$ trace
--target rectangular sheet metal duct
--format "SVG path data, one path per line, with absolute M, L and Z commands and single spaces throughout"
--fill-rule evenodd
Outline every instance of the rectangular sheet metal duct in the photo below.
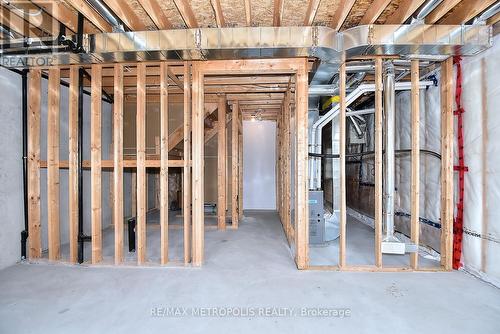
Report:
M 2 65 L 6 67 L 21 67 L 83 63 L 119 62 L 134 61 L 150 61 L 170 59 L 194 60 L 301 57 L 315 57 L 329 63 L 339 63 L 342 52 L 346 52 L 348 57 L 356 55 L 378 55 L 399 54 L 404 56 L 425 55 L 474 55 L 491 46 L 491 26 L 479 25 L 464 26 L 454 25 L 412 25 L 368 25 L 355 27 L 342 32 L 338 32 L 328 27 L 255 27 L 233 28 L 208 28 L 106 33 L 83 35 L 85 53 L 58 52 L 51 53 L 49 47 L 45 53 L 37 46 L 36 53 L 30 54 L 30 48 L 23 48 L 25 40 L 8 40 L 9 46 L 0 51 Z M 36 63 L 42 58 L 45 64 Z M 34 44 L 37 38 L 31 40 Z

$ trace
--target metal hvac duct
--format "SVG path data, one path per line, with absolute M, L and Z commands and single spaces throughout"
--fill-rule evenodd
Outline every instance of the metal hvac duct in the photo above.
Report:
M 316 121 L 312 126 L 309 147 L 309 152 L 312 153 L 321 154 L 322 146 L 322 137 L 321 135 L 323 127 L 329 122 L 333 120 L 339 113 L 340 104 L 337 104 L 330 110 Z M 318 158 L 311 157 L 309 160 L 309 190 L 321 189 L 321 167 Z M 350 93 L 346 97 L 346 108 L 364 94 L 375 91 L 375 84 L 365 84 L 363 83 L 358 86 Z M 394 84 L 395 90 L 411 90 L 411 82 L 398 82 Z M 424 88 L 432 85 L 433 81 L 419 81 L 419 87 Z M 349 114 L 350 116 L 356 112 L 354 112 Z
M 69 64 L 134 61 L 153 61 L 169 59 L 196 60 L 301 57 L 315 57 L 330 63 L 340 63 L 342 51 L 348 56 L 394 54 L 409 55 L 473 55 L 491 46 L 491 26 L 477 25 L 466 26 L 448 25 L 363 25 L 340 32 L 327 27 L 255 27 L 233 28 L 206 28 L 152 31 L 104 33 L 85 35 L 83 39 L 85 52 L 79 53 L 61 52 L 52 54 L 48 48 L 45 54 L 30 55 L 29 47 L 17 52 L 12 51 L 24 47 L 24 39 L 9 40 L 0 53 L 3 67 L 27 67 L 39 65 L 33 63 L 33 58 L 42 57 L 51 58 L 46 61 L 53 65 L 65 65 Z M 76 41 L 76 36 L 71 37 Z
M 391 60 L 384 63 L 383 112 L 384 127 L 383 136 L 384 147 L 383 182 L 384 199 L 383 206 L 383 229 L 385 233 L 383 240 L 389 242 L 398 241 L 394 236 L 394 203 L 395 181 L 395 136 L 396 118 L 395 95 L 395 76 L 394 65 Z

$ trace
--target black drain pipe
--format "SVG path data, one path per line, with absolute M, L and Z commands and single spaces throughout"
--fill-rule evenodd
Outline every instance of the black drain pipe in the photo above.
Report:
M 27 76 L 28 70 L 23 70 L 21 76 L 22 74 L 22 143 L 23 177 L 23 186 L 24 208 L 24 229 L 21 233 L 21 259 L 27 259 L 27 253 L 28 225 L 28 196 L 27 167 L 28 161 L 27 154 L 28 156 L 27 137 L 27 116 L 28 112 L 27 81 Z
M 83 263 L 84 259 L 84 251 L 83 228 L 83 207 L 83 177 L 82 162 L 83 126 L 83 68 L 79 68 L 78 85 L 78 137 L 77 141 L 78 151 L 78 168 L 77 172 L 78 180 L 78 263 Z

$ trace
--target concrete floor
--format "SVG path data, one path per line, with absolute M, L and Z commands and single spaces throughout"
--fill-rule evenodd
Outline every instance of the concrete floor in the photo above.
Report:
M 276 214 L 267 212 L 248 212 L 238 231 L 206 230 L 206 262 L 203 268 L 124 267 L 120 268 L 41 264 L 19 264 L 0 271 L 0 333 L 177 333 L 226 333 L 232 331 L 239 333 L 323 333 L 327 331 L 362 333 L 400 332 L 405 333 L 498 333 L 500 329 L 500 290 L 462 272 L 438 273 L 365 273 L 302 271 L 296 270 Z M 220 314 L 230 309 L 248 314 L 240 317 L 205 317 L 193 315 L 195 311 L 205 312 L 198 307 L 215 307 Z M 348 309 L 351 315 L 347 317 L 323 316 L 301 316 L 303 307 L 313 312 L 318 308 L 328 308 L 330 312 Z M 164 308 L 184 308 L 188 315 L 164 316 Z M 151 316 L 154 307 L 158 316 Z

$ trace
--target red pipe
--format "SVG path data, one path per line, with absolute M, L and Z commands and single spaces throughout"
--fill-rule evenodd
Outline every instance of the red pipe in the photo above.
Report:
M 457 116 L 457 131 L 458 153 L 458 165 L 454 165 L 454 170 L 459 172 L 459 193 L 457 205 L 457 211 L 453 227 L 453 269 L 459 269 L 462 265 L 461 261 L 462 248 L 463 226 L 464 198 L 464 176 L 468 169 L 465 165 L 464 158 L 463 135 L 463 119 L 462 115 L 465 111 L 462 106 L 461 102 L 462 88 L 462 80 L 461 57 L 458 56 L 453 58 L 457 69 L 456 86 L 455 100 L 457 109 L 454 111 L 454 115 Z

